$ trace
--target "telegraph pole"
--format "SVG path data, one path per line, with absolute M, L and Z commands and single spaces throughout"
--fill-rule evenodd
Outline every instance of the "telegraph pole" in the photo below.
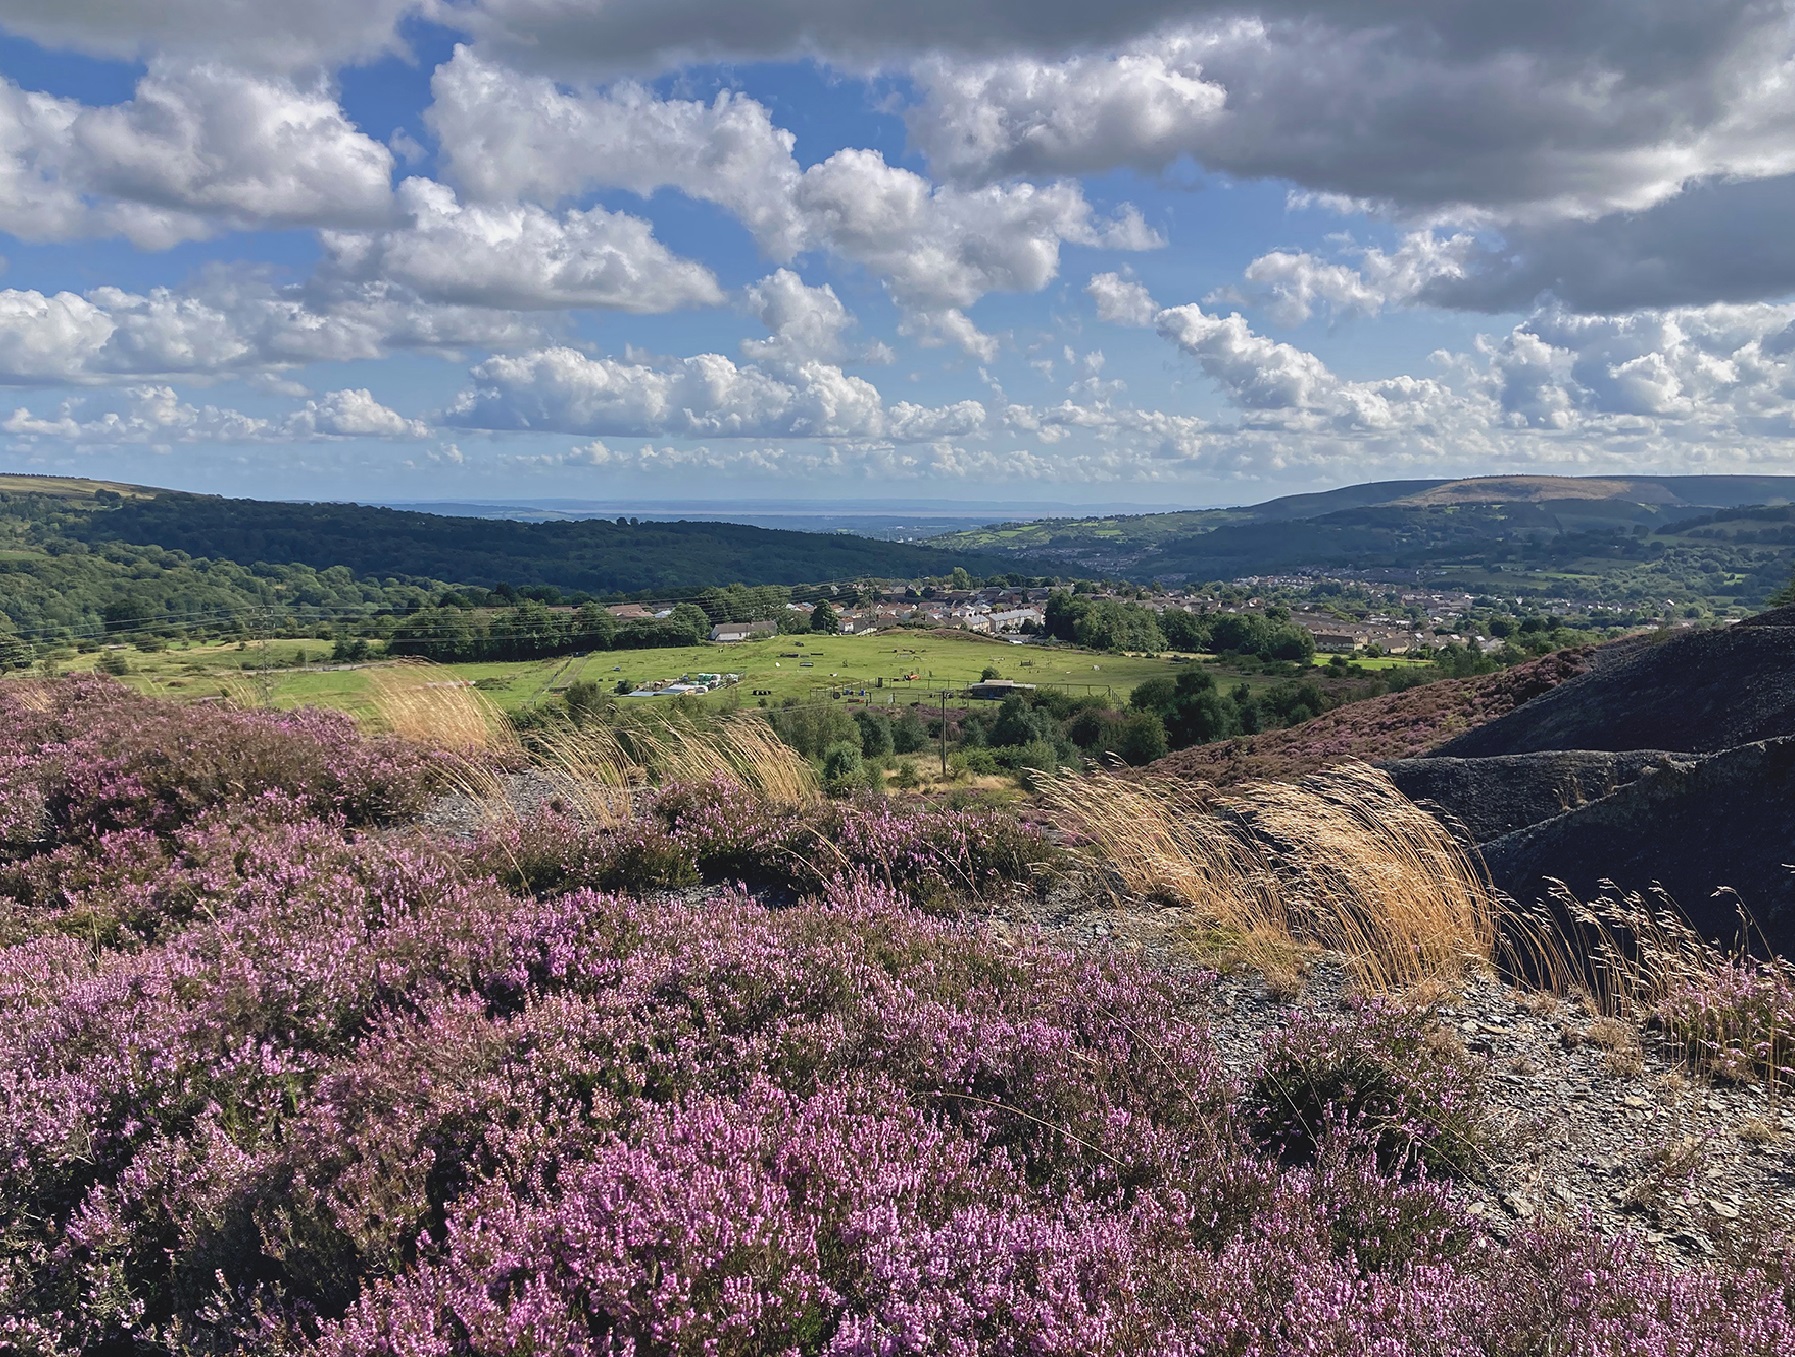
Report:
M 942 775 L 945 780 L 948 773 L 947 750 L 946 693 L 945 687 L 941 693 L 940 724 L 940 750 Z

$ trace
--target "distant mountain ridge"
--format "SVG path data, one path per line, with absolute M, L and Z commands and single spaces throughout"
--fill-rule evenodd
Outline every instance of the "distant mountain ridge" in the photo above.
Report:
M 929 544 L 953 549 L 995 551 L 1015 558 L 1139 580 L 1202 581 L 1294 573 L 1393 569 L 1464 573 L 1469 588 L 1493 588 L 1495 572 L 1535 569 L 1563 576 L 1605 576 L 1669 553 L 1673 563 L 1705 550 L 1677 536 L 1700 516 L 1759 514 L 1759 524 L 1747 533 L 1701 524 L 1708 538 L 1735 538 L 1752 546 L 1706 572 L 1746 578 L 1741 600 L 1757 604 L 1788 578 L 1788 542 L 1761 525 L 1795 504 L 1795 476 L 1630 476 L 1597 477 L 1516 476 L 1380 482 L 1289 496 L 1245 507 L 1003 525 L 931 538 Z

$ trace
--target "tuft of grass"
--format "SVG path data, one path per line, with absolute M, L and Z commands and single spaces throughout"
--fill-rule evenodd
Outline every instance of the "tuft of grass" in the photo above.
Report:
M 1387 775 L 1365 764 L 1348 763 L 1294 783 L 1258 783 L 1223 794 L 1167 778 L 1132 779 L 1105 772 L 1057 779 L 1045 789 L 1050 812 L 1082 860 L 1132 894 L 1157 898 L 1188 909 L 1197 922 L 1232 935 L 1239 949 L 1274 966 L 1287 963 L 1292 944 L 1330 950 L 1346 958 L 1361 993 L 1387 994 L 1458 977 L 1493 955 L 1497 922 L 1497 897 L 1482 866 L 1433 816 L 1404 797 Z
M 736 713 L 713 727 L 671 726 L 671 736 L 656 753 L 662 781 L 694 783 L 722 781 L 735 783 L 761 800 L 778 807 L 801 807 L 814 804 L 820 794 L 816 775 L 809 761 L 783 742 L 765 719 L 753 713 Z
M 1724 1082 L 1745 1083 L 1763 1079 L 1772 1093 L 1795 1077 L 1795 965 L 1785 959 L 1753 957 L 1741 945 L 1728 952 L 1700 937 L 1664 889 L 1623 893 L 1607 882 L 1600 897 L 1587 903 L 1556 881 L 1547 899 L 1531 909 L 1512 909 L 1504 919 L 1499 951 L 1504 968 L 1520 978 L 1576 999 L 1600 1020 L 1616 1022 L 1633 1032 L 1650 1027 L 1696 1073 Z M 1749 938 L 1755 927 L 1741 906 L 1741 935 Z
M 421 745 L 464 755 L 513 751 L 516 746 L 509 727 L 492 703 L 471 685 L 440 666 L 423 661 L 406 661 L 366 671 L 369 695 L 378 723 L 389 733 Z

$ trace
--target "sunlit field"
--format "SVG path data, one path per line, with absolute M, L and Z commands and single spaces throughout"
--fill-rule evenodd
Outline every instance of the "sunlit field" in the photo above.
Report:
M 866 691 L 872 699 L 897 704 L 920 700 L 943 689 L 961 689 L 992 667 L 1005 679 L 1126 700 L 1133 687 L 1151 677 L 1174 672 L 1190 661 L 1168 657 L 1114 655 L 1028 645 L 967 635 L 894 631 L 862 636 L 785 636 L 747 643 L 652 650 L 603 652 L 548 660 L 459 664 L 443 667 L 457 677 L 475 682 L 503 710 L 526 708 L 584 679 L 609 689 L 626 680 L 635 688 L 696 673 L 734 673 L 743 677 L 736 694 L 747 703 L 810 699 L 841 690 Z M 368 710 L 366 670 L 331 664 L 331 643 L 313 638 L 291 638 L 222 645 L 175 645 L 163 652 L 117 651 L 131 666 L 123 681 L 141 691 L 191 698 L 222 688 L 282 708 L 319 704 L 363 715 Z M 101 655 L 78 655 L 64 667 L 73 673 L 95 669 Z M 720 693 L 706 700 L 715 703 L 729 699 Z

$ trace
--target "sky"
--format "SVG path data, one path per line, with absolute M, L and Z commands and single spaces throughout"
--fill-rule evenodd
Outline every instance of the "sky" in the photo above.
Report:
M 1365 480 L 1500 473 L 1795 472 L 1795 0 L 1107 0 L 305 0 L 0 0 L 0 470 L 80 475 L 274 499 L 949 502 L 985 506 L 1239 503 Z

